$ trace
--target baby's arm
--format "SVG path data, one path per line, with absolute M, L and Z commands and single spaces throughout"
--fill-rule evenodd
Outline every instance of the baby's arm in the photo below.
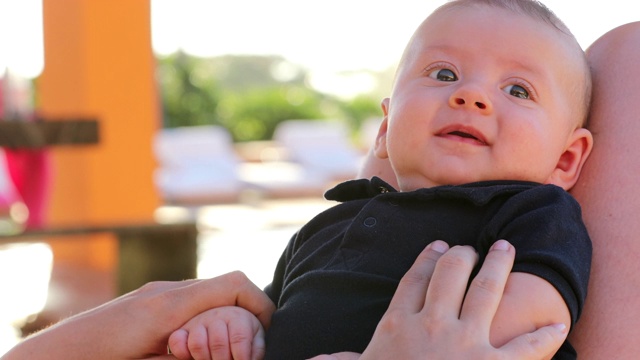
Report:
M 176 358 L 183 360 L 196 359 L 214 359 L 257 360 L 263 358 L 265 351 L 264 330 L 256 316 L 241 307 L 233 306 L 227 306 L 209 310 L 194 317 L 179 329 L 173 332 L 169 338 L 169 347 Z
M 516 337 L 522 334 L 531 332 L 539 328 L 552 324 L 565 324 L 566 328 L 570 328 L 571 320 L 569 310 L 560 293 L 547 281 L 537 276 L 526 273 L 515 272 L 510 274 L 504 292 L 503 296 L 491 326 L 490 335 L 491 345 L 499 347 Z M 497 285 L 488 282 L 485 286 L 488 290 Z

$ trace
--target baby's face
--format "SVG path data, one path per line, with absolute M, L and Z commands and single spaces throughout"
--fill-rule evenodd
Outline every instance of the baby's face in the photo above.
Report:
M 579 51 L 565 35 L 543 22 L 502 9 L 476 6 L 449 9 L 439 13 L 424 22 L 418 30 L 400 65 L 390 100 L 383 103 L 388 120 L 388 132 L 381 139 L 382 157 L 389 156 L 402 191 L 431 186 L 503 179 L 535 181 L 545 183 L 568 144 L 568 137 L 579 124 L 580 91 L 584 91 L 584 71 Z

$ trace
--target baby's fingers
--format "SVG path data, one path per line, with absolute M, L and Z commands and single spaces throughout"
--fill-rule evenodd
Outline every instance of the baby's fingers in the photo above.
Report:
M 182 360 L 190 360 L 191 356 L 187 344 L 189 334 L 187 330 L 183 329 L 178 329 L 171 334 L 168 340 L 168 346 L 171 352 L 177 359 Z
M 228 322 L 229 343 L 233 360 L 261 360 L 264 356 L 265 350 L 264 331 L 262 326 L 256 317 L 252 315 L 250 316 L 238 317 L 235 321 Z
M 207 353 L 210 353 L 210 357 L 205 357 L 201 358 L 194 356 L 195 360 L 205 359 L 224 360 L 229 360 L 234 359 L 231 352 L 230 341 L 231 337 L 229 325 L 226 321 L 217 321 L 208 325 L 208 337 L 209 341 L 208 346 Z M 190 347 L 192 355 L 194 355 L 194 349 Z
M 260 326 L 258 333 L 254 335 L 251 360 L 262 360 L 265 356 L 266 350 L 266 346 L 264 329 Z

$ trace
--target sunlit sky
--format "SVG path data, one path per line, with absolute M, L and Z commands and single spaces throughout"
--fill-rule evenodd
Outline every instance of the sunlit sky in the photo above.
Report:
M 285 0 L 150 0 L 152 9 L 152 36 L 154 50 L 161 55 L 181 49 L 190 54 L 205 56 L 227 54 L 277 54 L 316 73 L 330 75 L 335 72 L 368 69 L 379 70 L 394 66 L 412 32 L 427 14 L 446 1 L 404 0 L 335 0 L 313 1 Z M 37 23 L 40 19 L 41 0 L 0 0 L 0 73 L 7 65 L 15 72 L 31 77 L 36 76 L 41 70 L 44 62 L 42 54 L 42 25 Z M 585 48 L 606 31 L 624 23 L 640 20 L 634 0 L 586 0 L 582 1 L 546 0 L 545 3 L 565 21 Z
M 158 54 L 166 54 L 181 49 L 190 54 L 205 56 L 228 54 L 278 54 L 310 71 L 312 85 L 319 90 L 345 96 L 370 90 L 372 79 L 362 75 L 336 76 L 338 72 L 351 72 L 365 69 L 380 70 L 394 67 L 412 33 L 423 19 L 446 0 L 335 0 L 313 1 L 285 0 L 238 0 L 230 1 L 194 0 L 151 0 L 153 47 Z M 635 2 L 627 0 L 588 0 L 582 1 L 548 0 L 544 3 L 555 12 L 574 33 L 584 48 L 605 32 L 627 22 L 640 20 Z
M 201 55 L 217 55 L 231 53 L 281 54 L 290 60 L 314 68 L 325 68 L 333 70 L 349 70 L 363 68 L 381 69 L 395 64 L 410 35 L 420 22 L 436 7 L 446 1 L 404 0 L 334 0 L 316 1 L 280 0 L 237 0 L 224 2 L 208 0 L 152 0 L 152 22 L 154 48 L 160 53 L 166 53 L 181 48 L 189 53 Z M 634 0 L 588 0 L 584 1 L 548 0 L 544 1 L 573 31 L 581 44 L 585 47 L 602 34 L 618 25 L 640 19 Z

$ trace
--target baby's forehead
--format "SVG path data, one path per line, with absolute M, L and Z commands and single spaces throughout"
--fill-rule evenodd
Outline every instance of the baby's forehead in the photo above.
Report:
M 584 108 L 588 105 L 590 97 L 590 75 L 584 52 L 568 30 L 564 31 L 548 21 L 533 15 L 512 10 L 484 5 L 458 5 L 439 9 L 426 19 L 417 30 L 401 60 L 401 67 L 425 66 L 424 56 L 431 61 L 430 52 L 450 50 L 459 52 L 457 58 L 469 61 L 477 60 L 483 62 L 499 59 L 504 60 L 503 64 L 546 73 L 548 78 L 554 78 L 553 87 L 567 90 L 558 94 L 566 101 L 570 102 L 573 108 Z
M 470 14 L 476 18 L 481 18 L 488 15 L 496 15 L 497 18 L 509 23 L 513 20 L 534 22 L 541 28 L 550 29 L 556 32 L 560 38 L 571 39 L 577 42 L 566 25 L 549 10 L 545 7 L 542 7 L 548 12 L 538 11 L 534 11 L 517 7 L 512 7 L 497 5 L 505 2 L 498 1 L 486 1 L 488 2 L 459 0 L 449 2 L 435 10 L 423 20 L 422 24 L 418 27 L 417 32 L 426 25 L 446 17 L 448 22 L 460 22 L 459 17 L 463 14 Z M 492 21 L 485 25 L 498 27 L 501 21 L 494 18 Z M 513 28 L 511 32 L 518 32 L 518 28 Z M 524 1 L 524 3 L 531 3 L 535 1 Z
M 423 21 L 414 34 L 409 43 L 406 52 L 420 52 L 432 49 L 439 49 L 443 50 L 461 48 L 466 46 L 470 50 L 485 50 L 485 56 L 497 56 L 502 54 L 506 57 L 521 58 L 529 56 L 544 62 L 553 61 L 540 54 L 535 47 L 527 44 L 536 45 L 540 48 L 551 49 L 554 57 L 565 57 L 570 64 L 585 55 L 571 34 L 538 17 L 508 9 L 484 5 L 480 6 L 457 5 L 438 9 Z M 483 46 L 473 46 L 479 43 Z M 469 41 L 476 41 L 471 45 Z M 490 18 L 485 21 L 485 17 Z
M 529 0 L 450 0 L 434 10 L 429 17 L 433 16 L 437 16 L 442 13 L 452 10 L 461 9 L 470 9 L 474 10 L 481 9 L 484 11 L 507 12 L 511 14 L 506 16 L 522 16 L 545 23 L 553 27 L 566 34 L 571 35 L 570 31 L 561 19 L 556 16 L 555 13 L 539 1 Z
M 542 10 L 536 11 L 517 8 L 511 8 L 494 5 L 490 5 L 486 3 L 520 3 L 486 0 L 486 2 L 476 1 L 458 0 L 443 5 L 428 16 L 416 30 L 412 40 L 429 38 L 436 39 L 441 35 L 446 35 L 447 31 L 462 32 L 459 37 L 468 35 L 472 37 L 479 36 L 478 40 L 490 43 L 500 43 L 506 37 L 517 37 L 522 44 L 528 41 L 541 43 L 556 48 L 555 55 L 564 56 L 571 61 L 576 61 L 576 58 L 584 58 L 584 52 L 568 28 L 544 6 L 549 15 L 545 15 Z M 476 26 L 487 29 L 494 30 L 487 37 L 486 32 L 476 31 Z M 536 55 L 533 49 L 519 48 L 520 51 Z M 523 1 L 528 4 L 534 1 Z

